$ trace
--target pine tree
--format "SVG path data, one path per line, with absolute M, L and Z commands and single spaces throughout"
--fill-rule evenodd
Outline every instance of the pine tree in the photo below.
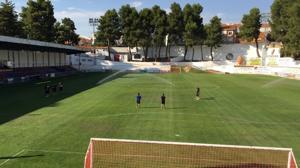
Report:
M 54 9 L 52 4 L 50 0 L 38 0 L 36 1 L 32 0 L 28 0 L 27 5 L 27 6 L 22 8 L 21 19 L 26 34 L 28 38 L 36 40 L 46 41 L 51 42 L 55 41 L 55 34 L 56 34 L 54 26 L 56 20 L 54 16 Z
M 170 60 L 170 50 L 172 45 L 178 45 L 183 43 L 184 22 L 183 16 L 183 12 L 180 6 L 181 5 L 177 3 L 173 3 L 170 8 L 171 10 L 171 11 L 168 16 L 168 40 L 167 44 L 168 44 L 166 51 L 166 54 L 168 49 L 169 49 L 169 53 L 168 54 Z
M 192 60 L 193 62 L 194 54 L 194 47 L 192 46 L 199 44 L 203 45 L 202 44 L 205 38 L 204 28 L 203 23 L 203 19 L 201 16 L 201 15 L 203 8 L 200 4 L 192 4 L 194 5 L 187 4 L 184 8 L 183 12 L 184 14 L 184 19 L 185 29 L 183 34 L 184 34 L 185 49 L 184 60 L 186 60 L 186 56 L 188 48 L 188 47 L 192 47 L 193 49 Z
M 119 12 L 121 27 L 123 38 L 123 42 L 129 47 L 129 51 L 130 57 L 132 57 L 131 50 L 132 47 L 136 47 L 138 43 L 140 33 L 138 28 L 139 24 L 139 15 L 136 9 L 137 8 L 132 7 L 129 5 L 125 5 L 120 8 Z
M 56 36 L 55 41 L 58 43 L 70 45 L 77 45 L 79 41 L 79 35 L 75 33 L 76 29 L 74 22 L 69 18 L 64 18 L 61 23 L 59 22 L 56 23 L 54 27 L 55 27 Z
M 19 37 L 22 36 L 22 29 L 19 21 L 18 20 L 18 16 L 14 9 L 14 5 L 11 1 L 7 1 L 5 2 L 1 2 L 0 7 L 0 35 L 11 36 L 15 36 Z
M 282 42 L 283 43 L 283 47 L 281 51 L 284 56 L 292 56 L 295 58 L 300 58 L 300 32 L 299 34 L 300 26 L 299 24 L 300 20 L 300 16 L 299 12 L 300 0 L 275 0 L 271 8 L 271 26 L 272 30 L 271 34 L 272 38 L 273 39 L 278 42 Z
M 139 38 L 139 45 L 141 45 L 143 49 L 145 57 L 145 60 L 147 60 L 148 56 L 148 48 L 150 47 L 152 39 L 152 35 L 154 31 L 154 26 L 152 22 L 153 18 L 153 14 L 151 9 L 145 8 L 146 9 L 142 9 L 139 14 L 139 25 L 140 25 L 138 29 L 140 30 L 141 34 Z
M 158 53 L 159 54 L 155 53 L 155 58 L 157 61 L 157 55 L 160 60 L 161 48 L 165 42 L 165 38 L 167 34 L 168 30 L 168 24 L 166 11 L 162 10 L 159 6 L 155 5 L 152 9 L 153 13 L 153 22 L 154 28 L 153 39 L 153 43 L 157 52 L 157 47 L 158 49 Z
M 219 47 L 221 47 L 220 46 L 222 42 L 222 30 L 221 19 L 216 16 L 211 19 L 209 24 L 205 26 L 205 28 L 207 36 L 205 42 L 205 43 L 209 48 L 210 46 L 210 52 L 212 62 L 214 60 L 213 53 L 213 49 Z
M 288 12 L 290 17 L 289 16 L 288 25 L 288 30 L 286 35 L 284 38 L 285 48 L 288 52 L 290 56 L 292 56 L 297 59 L 300 58 L 300 0 L 298 0 L 298 3 L 296 3 L 292 6 L 290 7 Z
M 258 8 L 254 8 L 252 9 L 251 9 L 249 14 L 244 15 L 242 21 L 242 25 L 240 29 L 240 34 L 241 38 L 247 40 L 247 41 L 251 41 L 254 40 L 256 45 L 256 48 L 257 56 L 260 57 L 260 55 L 258 47 L 258 39 L 260 34 L 261 22 L 261 16 L 260 11 Z
M 115 9 L 111 10 L 109 10 L 100 18 L 99 23 L 100 23 L 97 29 L 96 37 L 96 41 L 101 43 L 103 44 L 107 44 L 108 48 L 109 58 L 110 60 L 110 47 L 111 45 L 115 45 L 116 40 L 119 40 L 121 36 L 121 33 L 120 20 L 119 16 Z

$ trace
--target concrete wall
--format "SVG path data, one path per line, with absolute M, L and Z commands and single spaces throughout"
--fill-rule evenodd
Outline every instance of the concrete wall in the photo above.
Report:
M 222 61 L 226 60 L 226 56 L 228 53 L 232 53 L 234 57 L 234 61 L 238 56 L 243 56 L 247 58 L 248 59 L 257 57 L 255 45 L 245 44 L 222 44 L 222 46 L 216 49 L 213 49 L 213 54 L 214 60 Z M 172 46 L 170 52 L 171 57 L 183 57 L 184 55 L 184 47 L 182 46 Z M 199 46 L 195 46 L 194 49 L 194 60 L 202 60 L 201 53 L 201 47 Z M 203 59 L 206 60 L 211 60 L 210 52 L 210 48 L 206 46 L 203 46 Z M 150 48 L 148 53 L 148 57 L 150 58 L 154 58 L 155 56 L 155 52 L 158 56 L 158 49 L 152 48 Z M 191 47 L 189 47 L 188 50 L 186 57 L 187 61 L 192 59 L 192 53 L 193 51 Z M 166 48 L 162 46 L 161 51 L 161 57 L 165 57 L 166 55 Z M 259 50 L 262 55 L 262 44 L 259 45 Z
M 69 65 L 69 60 L 68 56 L 64 53 L 57 53 L 49 52 L 51 53 L 46 52 L 36 51 L 31 51 L 19 50 L 21 51 L 15 50 L 0 50 L 0 62 L 5 61 L 12 61 L 15 68 L 24 67 L 39 67 L 56 66 L 60 66 Z

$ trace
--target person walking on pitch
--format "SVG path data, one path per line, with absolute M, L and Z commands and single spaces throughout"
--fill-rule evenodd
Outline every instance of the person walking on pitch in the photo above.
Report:
M 164 92 L 161 97 L 161 109 L 165 109 L 166 107 L 165 108 L 166 99 L 166 95 L 165 97 Z
M 136 97 L 136 107 L 137 109 L 140 108 L 141 101 L 142 97 L 139 92 L 138 95 Z
M 196 92 L 196 100 L 200 100 L 200 89 L 201 88 L 197 87 Z

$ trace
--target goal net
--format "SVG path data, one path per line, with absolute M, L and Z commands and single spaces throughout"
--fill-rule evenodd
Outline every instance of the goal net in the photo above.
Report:
M 291 148 L 271 148 L 263 147 L 241 146 L 219 145 L 188 143 L 167 142 L 147 141 L 126 140 L 110 139 L 102 139 L 92 138 L 89 145 L 85 159 L 85 168 L 297 168 L 296 160 Z

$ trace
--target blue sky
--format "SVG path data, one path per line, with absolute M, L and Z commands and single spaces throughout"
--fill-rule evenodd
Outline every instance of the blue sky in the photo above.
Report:
M 222 23 L 239 23 L 243 15 L 248 12 L 251 8 L 256 7 L 260 8 L 261 12 L 269 12 L 273 0 L 196 0 L 140 0 L 52 0 L 55 10 L 55 17 L 59 20 L 65 17 L 69 17 L 74 20 L 77 28 L 77 32 L 81 35 L 90 36 L 92 32 L 92 28 L 88 25 L 88 18 L 93 17 L 98 17 L 102 15 L 106 10 L 114 8 L 119 9 L 122 5 L 126 4 L 130 4 L 138 9 L 149 7 L 149 8 L 156 4 L 160 6 L 167 11 L 169 11 L 170 4 L 174 2 L 178 2 L 183 6 L 187 3 L 199 3 L 205 8 L 202 14 L 205 23 L 209 21 L 212 17 L 216 15 L 222 18 Z M 16 11 L 20 11 L 22 6 L 26 4 L 27 0 L 12 0 L 16 7 Z

